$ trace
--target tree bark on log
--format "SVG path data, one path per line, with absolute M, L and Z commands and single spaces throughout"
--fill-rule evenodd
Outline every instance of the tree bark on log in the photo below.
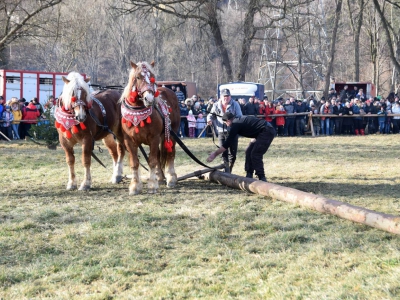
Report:
M 219 183 L 226 186 L 269 197 L 278 200 L 283 201 L 304 207 L 324 213 L 332 214 L 344 219 L 363 224 L 395 234 L 400 234 L 400 216 L 391 215 L 378 212 L 338 201 L 321 196 L 274 184 L 218 171 L 214 171 L 204 177 L 213 182 Z

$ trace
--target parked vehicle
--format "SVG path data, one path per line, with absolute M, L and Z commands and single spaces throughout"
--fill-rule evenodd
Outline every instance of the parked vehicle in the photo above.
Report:
M 192 97 L 193 95 L 197 95 L 197 89 L 196 84 L 195 82 L 179 81 L 157 81 L 157 85 L 160 86 L 164 86 L 170 89 L 172 89 L 172 86 L 179 87 L 180 87 L 180 90 L 184 93 L 185 97 L 185 99 L 188 98 Z
M 240 98 L 244 98 L 247 102 L 249 98 L 249 97 L 254 96 L 260 99 L 263 99 L 264 95 L 264 85 L 259 83 L 247 82 L 230 82 L 232 83 L 220 84 L 218 85 L 217 92 L 218 98 L 220 97 L 220 93 L 222 89 L 226 89 L 226 88 L 230 90 L 231 96 L 233 99 L 237 100 Z
M 45 104 L 50 96 L 58 97 L 62 92 L 64 84 L 61 76 L 67 76 L 68 73 L 19 70 L 0 70 L 0 94 L 7 100 L 11 98 L 11 97 L 24 98 L 28 101 L 35 97 L 38 99 L 41 104 Z M 82 74 L 84 78 L 86 78 L 86 74 Z

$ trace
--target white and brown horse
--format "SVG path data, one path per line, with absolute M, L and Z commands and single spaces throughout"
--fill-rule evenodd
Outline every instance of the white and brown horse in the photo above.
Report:
M 113 174 L 111 180 L 112 183 L 119 183 L 122 179 L 123 159 L 125 152 L 123 145 L 114 140 L 114 134 L 118 142 L 122 142 L 123 138 L 120 122 L 120 117 L 121 111 L 118 101 L 121 96 L 119 92 L 112 90 L 103 91 L 95 95 L 90 95 L 88 83 L 90 79 L 84 79 L 82 75 L 76 72 L 70 72 L 67 77 L 61 77 L 65 83 L 62 94 L 57 103 L 55 109 L 56 127 L 58 131 L 60 143 L 66 154 L 66 161 L 69 168 L 69 177 L 67 185 L 67 190 L 72 190 L 77 188 L 77 183 L 74 166 L 75 164 L 75 159 L 73 147 L 78 143 L 82 145 L 82 163 L 85 171 L 84 178 L 80 186 L 79 190 L 90 190 L 92 182 L 90 168 L 91 164 L 91 155 L 95 141 L 102 139 L 113 159 Z
M 140 193 L 143 187 L 139 172 L 138 147 L 143 144 L 150 146 L 150 152 L 148 161 L 150 175 L 147 183 L 148 193 L 156 193 L 159 187 L 159 182 L 166 180 L 167 187 L 174 187 L 177 181 L 177 177 L 174 166 L 175 152 L 175 142 L 170 136 L 170 129 L 177 133 L 180 123 L 180 112 L 176 95 L 172 90 L 162 87 L 157 88 L 154 71 L 153 72 L 154 63 L 140 62 L 136 64 L 131 62 L 132 68 L 129 75 L 129 81 L 121 97 L 122 128 L 124 133 L 124 141 L 127 148 L 130 153 L 130 162 L 133 173 L 129 191 L 132 195 Z

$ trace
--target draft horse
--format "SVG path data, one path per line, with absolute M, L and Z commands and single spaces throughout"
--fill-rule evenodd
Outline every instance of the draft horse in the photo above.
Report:
M 120 124 L 120 106 L 118 102 L 120 98 L 120 92 L 113 90 L 107 90 L 91 95 L 89 91 L 89 78 L 84 79 L 82 75 L 76 72 L 70 72 L 67 77 L 62 77 L 64 83 L 63 92 L 55 106 L 55 116 L 56 120 L 55 125 L 59 134 L 59 140 L 61 145 L 65 152 L 66 158 L 66 162 L 69 168 L 69 177 L 67 185 L 67 190 L 73 190 L 77 188 L 77 181 L 74 167 L 75 163 L 74 151 L 73 147 L 78 143 L 82 145 L 82 162 L 84 169 L 84 178 L 78 190 L 90 190 L 92 182 L 90 169 L 91 165 L 91 156 L 95 141 L 102 139 L 113 159 L 113 172 L 111 180 L 112 183 L 119 183 L 122 179 L 123 163 L 123 158 L 125 154 L 122 131 Z M 114 140 L 114 135 L 117 140 Z
M 170 130 L 177 132 L 180 122 L 180 111 L 178 105 L 178 99 L 173 91 L 164 87 L 157 87 L 153 68 L 156 63 L 139 62 L 136 64 L 131 61 L 131 70 L 129 76 L 129 80 L 122 94 L 121 99 L 122 126 L 124 137 L 124 142 L 130 154 L 130 163 L 132 171 L 132 180 L 129 187 L 129 194 L 134 195 L 140 193 L 144 187 L 140 177 L 139 170 L 138 147 L 144 144 L 149 146 L 150 150 L 148 161 L 150 175 L 147 183 L 148 193 L 156 193 L 159 187 L 159 182 L 166 180 L 167 187 L 174 187 L 177 181 L 177 177 L 174 166 L 175 152 L 175 146 L 176 142 L 170 137 Z

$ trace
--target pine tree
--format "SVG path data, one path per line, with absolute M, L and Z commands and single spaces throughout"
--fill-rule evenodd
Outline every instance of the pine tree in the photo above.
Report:
M 46 118 L 41 118 L 37 125 L 32 126 L 29 132 L 33 138 L 30 139 L 36 144 L 46 146 L 50 149 L 56 149 L 56 147 L 59 143 L 59 136 L 56 128 L 55 127 L 55 119 L 52 113 L 52 109 L 48 109 L 42 114 Z

